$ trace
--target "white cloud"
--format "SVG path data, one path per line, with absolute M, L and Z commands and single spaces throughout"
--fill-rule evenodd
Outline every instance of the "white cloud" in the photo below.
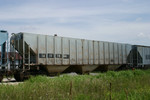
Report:
M 142 21 L 142 19 L 143 18 L 140 17 L 136 18 L 136 21 Z
M 146 35 L 145 34 L 141 32 L 142 33 L 140 33 L 136 36 L 141 37 L 145 37 Z

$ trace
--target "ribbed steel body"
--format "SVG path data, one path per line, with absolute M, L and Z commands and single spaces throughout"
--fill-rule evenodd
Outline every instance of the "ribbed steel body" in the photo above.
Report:
M 69 38 L 56 36 L 42 35 L 38 34 L 21 33 L 15 35 L 22 35 L 23 39 L 31 48 L 37 56 L 36 55 L 37 63 L 36 61 L 37 64 L 48 65 L 117 65 L 128 64 L 127 59 L 128 56 L 132 48 L 132 46 L 128 44 L 115 43 L 111 42 L 98 41 L 81 39 Z

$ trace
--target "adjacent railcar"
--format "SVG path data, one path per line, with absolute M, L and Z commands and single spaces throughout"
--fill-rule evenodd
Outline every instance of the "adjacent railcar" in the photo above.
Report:
M 9 68 L 8 63 L 5 62 L 9 62 L 8 61 L 7 57 L 8 59 L 8 54 L 5 52 L 8 52 L 8 49 L 5 47 L 9 45 L 7 45 L 8 43 L 8 35 L 7 31 L 1 30 L 0 31 L 0 50 L 1 48 L 0 52 L 1 56 L 0 57 L 0 83 L 3 78 L 3 76 L 5 73 L 6 68 L 8 70 L 9 70 L 8 66 Z
M 133 66 L 136 67 L 150 67 L 150 46 L 145 46 L 137 45 L 133 45 L 132 49 L 133 55 L 133 60 L 132 58 Z

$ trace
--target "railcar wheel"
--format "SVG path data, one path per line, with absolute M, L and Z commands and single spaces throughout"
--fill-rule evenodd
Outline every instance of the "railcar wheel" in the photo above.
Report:
M 22 72 L 16 72 L 14 75 L 14 79 L 15 77 L 16 81 L 20 81 L 18 82 L 23 81 L 24 81 L 24 73 Z
M 29 72 L 25 72 L 24 75 L 24 80 L 28 80 L 30 77 L 30 73 Z
M 6 78 L 9 80 L 11 80 L 13 77 L 13 73 L 11 72 L 7 72 L 6 74 Z
M 1 83 L 3 79 L 3 75 L 0 74 L 0 81 Z

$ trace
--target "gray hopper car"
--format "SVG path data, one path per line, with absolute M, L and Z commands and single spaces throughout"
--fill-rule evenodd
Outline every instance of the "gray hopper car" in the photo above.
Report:
M 11 37 L 11 43 L 23 58 L 23 69 L 25 69 L 29 66 L 32 69 L 31 67 L 41 67 L 46 70 L 49 74 L 65 72 L 69 72 L 74 71 L 80 73 L 90 72 L 96 70 L 114 70 L 118 68 L 123 65 L 125 66 L 130 64 L 132 62 L 127 60 L 128 57 L 129 59 L 129 54 L 132 48 L 132 45 L 128 44 L 115 43 L 111 42 L 96 41 L 81 39 L 70 38 L 55 36 L 44 35 L 36 34 L 23 33 L 19 33 L 14 35 Z

